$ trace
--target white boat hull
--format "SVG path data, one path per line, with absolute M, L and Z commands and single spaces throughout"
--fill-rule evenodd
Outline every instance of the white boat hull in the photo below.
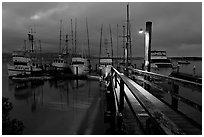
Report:
M 62 70 L 71 68 L 70 67 L 70 65 L 66 63 L 52 63 L 52 66 L 56 68 L 58 70 Z
M 86 58 L 78 57 L 74 57 L 72 58 L 72 62 L 71 69 L 73 74 L 76 75 L 86 75 L 89 71 L 89 66 L 88 68 L 89 65 L 88 60 Z
M 80 65 L 71 65 L 71 69 L 73 74 L 76 75 L 86 75 L 89 71 L 89 70 L 88 66 Z
M 173 69 L 171 68 L 151 68 L 151 72 L 164 75 L 168 76 L 172 73 Z
M 42 69 L 41 68 L 37 68 L 33 66 L 28 66 L 16 65 L 12 65 L 8 64 L 7 66 L 8 70 L 8 76 L 10 77 L 14 77 L 20 75 L 30 75 L 31 73 L 32 72 L 37 73 L 41 73 L 42 71 Z

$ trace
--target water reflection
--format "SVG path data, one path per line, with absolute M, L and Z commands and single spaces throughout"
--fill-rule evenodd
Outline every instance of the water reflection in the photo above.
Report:
M 80 80 L 53 80 L 42 82 L 44 81 L 15 82 L 10 80 L 7 84 L 10 89 L 8 89 L 15 108 L 14 115 L 19 118 L 24 122 L 26 127 L 25 134 L 51 134 L 49 133 L 57 134 L 78 134 L 79 131 L 83 133 L 86 128 L 84 128 L 87 123 L 92 123 L 89 125 L 96 125 L 95 120 L 101 119 L 97 125 L 101 128 L 99 124 L 103 124 L 103 111 L 99 108 L 104 107 L 101 103 L 101 97 L 103 92 L 101 92 L 98 81 Z M 104 129 L 98 132 L 104 134 Z M 35 129 L 34 127 L 39 127 Z M 49 126 L 46 125 L 49 123 Z M 48 132 L 51 130 L 52 132 Z
M 154 80 L 156 81 L 151 81 L 158 86 L 151 88 L 150 92 L 157 97 L 168 104 L 174 109 L 179 111 L 191 118 L 198 123 L 201 124 L 202 114 L 202 96 L 201 89 L 192 85 L 181 84 L 181 83 L 175 81 L 159 80 Z

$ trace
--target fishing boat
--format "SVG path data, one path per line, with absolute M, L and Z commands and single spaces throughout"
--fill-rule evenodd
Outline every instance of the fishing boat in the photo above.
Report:
M 69 59 L 70 57 L 68 51 L 68 34 L 66 34 L 66 41 L 65 39 L 66 44 L 64 49 L 63 50 L 61 54 L 61 48 L 62 32 L 61 27 L 62 29 L 62 19 L 60 22 L 60 41 L 59 46 L 60 48 L 58 58 L 53 60 L 52 65 L 53 69 L 54 67 L 55 73 L 58 72 L 70 72 L 70 59 Z
M 65 71 L 70 69 L 70 63 L 65 59 L 61 57 L 63 56 L 59 55 L 58 54 L 58 58 L 53 60 L 52 65 L 56 71 Z
M 190 64 L 190 62 L 186 60 L 184 61 L 178 61 L 178 64 Z
M 72 59 L 71 63 L 72 61 L 71 65 L 72 73 L 75 75 L 86 75 L 89 71 L 89 63 L 87 58 L 82 57 L 78 56 L 79 57 L 72 57 Z
M 83 57 L 83 52 L 82 55 L 77 54 L 76 51 L 76 45 L 77 47 L 76 40 L 76 25 L 77 21 L 76 23 L 77 20 L 75 20 L 75 48 L 74 55 L 71 60 L 71 69 L 73 74 L 77 76 L 86 75 L 90 70 L 90 59 L 88 59 L 84 56 Z M 89 40 L 88 29 L 87 21 L 86 19 L 87 30 L 88 44 L 89 58 L 90 58 Z M 72 35 L 73 37 L 73 34 Z
M 20 76 L 35 75 L 39 75 L 43 73 L 42 69 L 40 65 L 40 61 L 36 58 L 36 49 L 35 52 L 33 48 L 34 44 L 34 36 L 31 28 L 31 33 L 30 31 L 28 35 L 29 39 L 30 43 L 31 41 L 32 46 L 31 50 L 26 50 L 26 48 L 25 49 L 23 50 L 13 51 L 12 55 L 12 59 L 7 65 L 8 70 L 8 74 L 9 78 Z M 25 48 L 26 46 L 25 44 Z

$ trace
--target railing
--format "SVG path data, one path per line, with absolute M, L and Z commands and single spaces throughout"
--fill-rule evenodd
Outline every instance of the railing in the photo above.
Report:
M 119 116 L 123 115 L 124 105 L 126 103 L 134 116 L 134 118 L 138 121 L 141 128 L 145 133 L 149 133 L 150 128 L 149 128 L 152 123 L 161 134 L 169 134 L 173 135 L 177 134 L 181 135 L 182 134 L 189 134 L 190 130 L 189 132 L 184 130 L 177 125 L 178 121 L 175 125 L 175 121 L 173 121 L 169 118 L 169 114 L 168 117 L 165 112 L 171 111 L 172 113 L 173 114 L 182 119 L 182 118 L 178 116 L 176 112 L 172 112 L 172 109 L 162 102 L 147 92 L 144 88 L 127 77 L 123 74 L 119 72 L 113 67 L 112 66 L 111 73 L 108 75 L 112 77 L 110 77 L 109 87 L 111 86 L 115 99 L 114 98 L 115 106 L 116 117 Z M 144 74 L 150 77 L 161 77 L 165 79 L 168 79 L 176 81 L 177 83 L 186 85 L 191 84 L 195 85 L 196 86 L 194 87 L 199 89 L 203 86 L 196 83 L 185 81 L 181 81 L 178 79 L 172 79 L 168 77 L 164 77 L 160 75 L 155 75 L 151 73 L 138 70 L 134 69 L 130 70 L 135 73 L 135 72 L 139 74 Z M 182 97 L 175 94 L 171 94 L 177 99 L 180 99 L 185 102 L 187 102 L 196 108 L 198 108 L 198 110 L 202 110 L 202 106 L 199 105 L 195 103 L 194 104 L 190 101 L 183 98 Z M 188 121 L 184 121 L 185 124 L 185 122 L 192 127 L 196 131 L 192 131 L 192 134 L 201 134 L 200 129 L 198 129 L 192 125 L 189 124 Z M 158 88 L 159 90 L 159 87 L 143 79 L 142 81 L 150 85 Z M 140 78 L 136 78 L 140 80 L 142 79 Z
M 173 108 L 177 110 L 178 108 L 178 101 L 180 101 L 193 108 L 194 109 L 199 110 L 197 111 L 202 112 L 202 107 L 201 105 L 183 97 L 180 95 L 179 94 L 179 87 L 182 87 L 196 91 L 201 93 L 202 91 L 202 84 L 199 83 L 186 80 L 173 77 L 171 77 L 155 73 L 145 71 L 136 69 L 129 68 L 130 71 L 128 72 L 131 72 L 131 78 L 138 81 L 142 81 L 144 85 L 145 84 L 148 85 L 158 91 L 165 93 L 170 94 L 173 99 L 172 98 L 172 103 L 170 104 Z M 158 80 L 163 82 L 161 83 L 168 83 L 171 87 L 171 91 L 170 89 L 166 89 L 160 85 L 159 84 L 155 84 Z M 150 81 L 146 80 L 142 77 L 137 77 L 140 76 L 149 77 Z

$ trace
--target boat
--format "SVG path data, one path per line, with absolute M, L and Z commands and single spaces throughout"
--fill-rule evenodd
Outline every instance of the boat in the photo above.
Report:
M 172 68 L 172 64 L 170 60 L 171 59 L 168 59 L 166 55 L 166 51 L 160 51 L 162 50 L 158 51 L 154 50 L 155 51 L 151 51 L 151 68 Z
M 101 57 L 102 41 L 102 29 L 103 31 L 102 27 L 103 27 L 101 24 L 101 31 L 100 40 L 100 44 L 99 59 L 99 72 L 101 77 L 102 75 L 102 78 L 106 78 L 110 72 L 111 71 L 111 67 L 113 64 L 113 60 L 110 56 L 109 50 L 108 50 L 107 46 L 108 42 L 109 44 L 108 39 L 105 38 L 105 43 L 104 41 L 105 46 L 106 56 L 102 57 Z M 111 45 L 112 57 L 113 55 L 112 40 L 111 29 L 110 27 L 110 40 L 111 42 L 110 43 Z
M 112 64 L 113 62 L 111 58 L 100 58 L 100 64 L 99 69 L 103 77 L 108 77 L 106 76 L 110 73 Z
M 88 44 L 89 58 L 88 60 L 85 56 L 84 57 L 82 52 L 82 55 L 77 54 L 76 51 L 76 45 L 77 47 L 76 40 L 76 24 L 75 25 L 75 48 L 74 52 L 73 56 L 74 55 L 71 60 L 71 69 L 73 74 L 77 76 L 81 76 L 85 75 L 89 72 L 91 68 L 90 67 L 90 55 L 89 42 L 88 27 L 87 21 L 86 19 L 87 30 Z M 76 22 L 77 23 L 76 21 L 75 19 L 75 24 Z M 73 34 L 72 35 L 73 37 Z
M 173 66 L 170 59 L 167 58 L 166 51 L 162 50 L 158 51 L 159 50 L 153 50 L 155 51 L 151 51 L 151 70 L 149 71 L 156 73 L 164 75 L 168 75 L 167 76 L 171 74 L 173 67 Z
M 123 26 L 123 37 L 122 35 L 123 39 L 123 59 L 124 57 L 123 61 L 118 64 L 119 65 L 118 68 L 119 72 L 123 73 L 127 73 L 125 71 L 127 70 L 130 74 L 132 69 L 133 69 L 132 60 L 132 53 L 131 38 L 131 31 L 130 27 L 131 27 L 130 23 L 129 14 L 129 4 L 127 4 L 127 17 L 126 15 L 127 19 L 126 18 L 127 24 L 125 29 L 125 26 Z M 127 30 L 126 35 L 125 33 L 126 29 Z
M 184 61 L 178 61 L 178 64 L 190 64 L 190 62 L 186 60 Z
M 52 68 L 53 66 L 56 71 L 61 71 L 65 72 L 69 70 L 70 70 L 70 63 L 68 62 L 69 61 L 63 58 L 62 57 L 61 55 L 58 55 L 58 58 L 53 60 L 52 64 Z
M 29 31 L 28 37 L 29 35 L 29 41 L 31 42 L 32 46 L 31 50 L 26 50 L 26 48 L 23 50 L 21 50 L 13 51 L 12 56 L 12 60 L 7 64 L 8 74 L 9 78 L 20 76 L 35 75 L 41 75 L 43 71 L 41 65 L 40 66 L 40 62 L 36 57 L 36 51 L 33 50 L 34 38 L 34 34 L 33 36 L 32 28 L 30 33 Z
M 51 65 L 54 69 L 55 73 L 60 72 L 60 73 L 62 72 L 64 73 L 71 72 L 70 65 L 70 57 L 68 51 L 68 34 L 66 34 L 66 41 L 65 39 L 66 44 L 64 49 L 61 54 L 61 48 L 59 52 L 58 58 L 53 60 L 52 64 Z M 62 33 L 61 35 L 62 31 L 61 29 L 62 25 L 62 19 L 60 22 L 60 40 L 59 47 L 62 48 L 61 47 Z
M 79 75 L 86 75 L 89 71 L 89 62 L 87 58 L 82 57 L 78 56 L 79 57 L 75 56 L 77 57 L 72 57 L 71 63 L 71 67 L 72 71 L 73 74 L 78 76 Z

